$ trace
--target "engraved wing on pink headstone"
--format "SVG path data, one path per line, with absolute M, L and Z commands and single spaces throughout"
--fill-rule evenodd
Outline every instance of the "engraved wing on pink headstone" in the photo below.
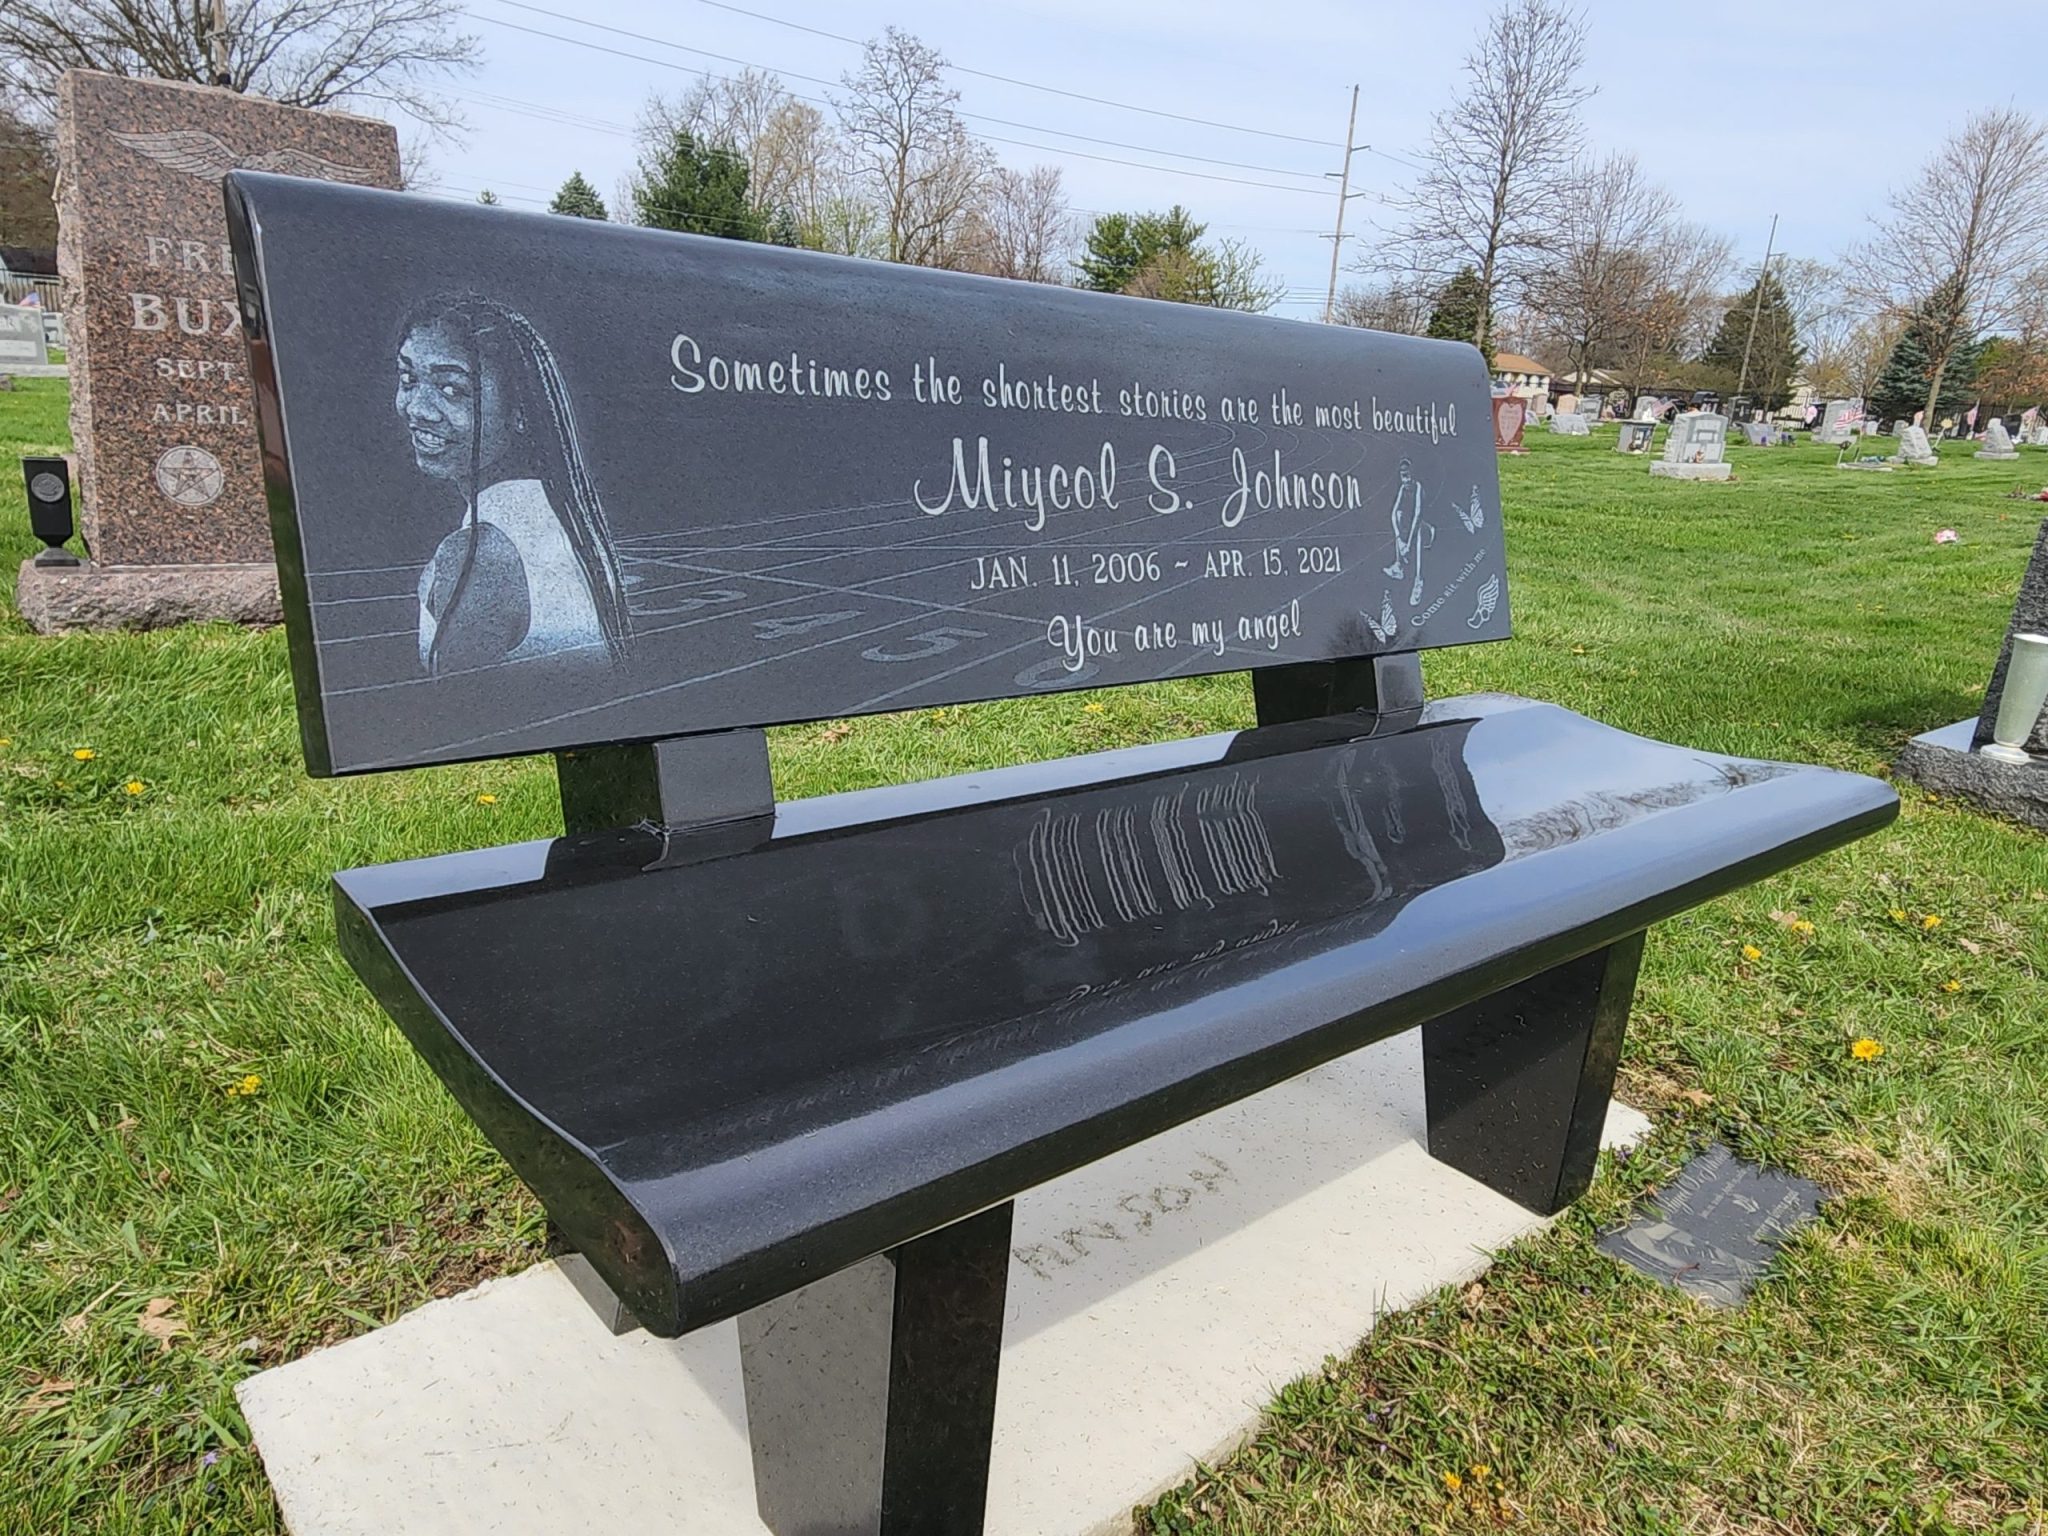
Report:
M 249 169 L 356 184 L 371 184 L 379 178 L 373 169 L 342 164 L 303 150 L 289 148 L 242 156 L 216 135 L 202 130 L 182 130 L 153 133 L 127 133 L 110 130 L 110 136 L 130 149 L 167 168 L 214 182 L 233 169 Z

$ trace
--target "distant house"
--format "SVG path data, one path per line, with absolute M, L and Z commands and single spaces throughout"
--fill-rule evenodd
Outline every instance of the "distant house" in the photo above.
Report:
M 1589 392 L 1611 392 L 1625 387 L 1618 376 L 1604 369 L 1591 369 L 1582 373 L 1576 372 L 1558 377 L 1555 381 L 1557 388 L 1584 395 Z
M 0 245 L 0 303 L 20 305 L 32 295 L 45 308 L 54 311 L 59 307 L 58 273 L 55 249 Z
M 1535 360 L 1518 354 L 1501 352 L 1494 354 L 1492 376 L 1495 388 L 1529 401 L 1549 394 L 1552 380 L 1551 371 Z

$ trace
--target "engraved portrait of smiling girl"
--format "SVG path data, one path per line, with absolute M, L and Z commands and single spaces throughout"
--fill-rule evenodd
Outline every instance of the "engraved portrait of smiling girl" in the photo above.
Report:
M 395 405 L 418 470 L 445 488 L 460 519 L 441 541 L 419 580 L 418 648 L 421 665 L 435 675 L 544 658 L 607 663 L 622 654 L 629 640 L 619 563 L 594 483 L 583 461 L 566 387 L 549 347 L 523 315 L 491 300 L 464 293 L 427 300 L 406 317 L 398 349 Z

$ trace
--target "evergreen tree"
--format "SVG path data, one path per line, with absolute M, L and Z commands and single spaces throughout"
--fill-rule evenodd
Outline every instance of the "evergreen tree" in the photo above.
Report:
M 497 206 L 501 205 L 501 200 L 495 192 L 487 187 L 480 190 L 477 196 L 478 203 L 487 206 Z
M 746 162 L 732 150 L 721 146 L 703 147 L 689 131 L 677 128 L 666 141 L 651 148 L 643 159 L 631 188 L 635 222 L 643 226 L 760 242 L 768 237 L 764 219 L 748 202 L 749 171 Z
M 1942 376 L 1939 394 L 1926 427 L 1936 428 L 1944 416 L 1959 415 L 1973 399 L 1981 346 L 1974 336 L 1962 333 L 1956 282 L 1945 282 L 1920 306 L 1895 345 L 1868 398 L 1867 407 L 1874 416 L 1909 421 L 1915 412 L 1926 408 L 1932 380 L 1929 341 L 1945 333 L 1957 336 Z
M 1195 221 L 1186 209 L 1177 204 L 1165 213 L 1100 215 L 1087 236 L 1085 252 L 1078 263 L 1080 287 L 1170 301 L 1257 312 L 1271 308 L 1285 289 L 1262 274 L 1259 256 L 1249 245 L 1229 240 L 1203 244 L 1206 226 Z
M 1195 250 L 1207 228 L 1177 204 L 1166 213 L 1109 213 L 1099 216 L 1087 235 L 1085 252 L 1078 263 L 1081 287 L 1109 293 L 1126 293 L 1145 270 L 1167 257 L 1166 266 L 1177 266 Z
M 610 216 L 597 190 L 577 170 L 571 174 L 558 191 L 550 205 L 550 213 L 604 221 Z
M 765 239 L 770 243 L 791 248 L 803 246 L 801 227 L 793 209 L 785 205 L 777 208 L 768 222 Z
M 1725 379 L 1725 389 L 1745 393 L 1750 401 L 1774 412 L 1790 402 L 1793 381 L 1806 360 L 1789 302 L 1777 275 L 1767 272 L 1729 303 L 1717 332 L 1701 356 L 1700 362 Z M 1744 371 L 1745 349 L 1749 366 Z
M 1481 323 L 1484 296 L 1478 274 L 1470 265 L 1461 268 L 1437 293 L 1425 334 L 1434 338 L 1469 341 L 1476 335 L 1492 335 L 1491 315 L 1487 315 L 1483 327 Z

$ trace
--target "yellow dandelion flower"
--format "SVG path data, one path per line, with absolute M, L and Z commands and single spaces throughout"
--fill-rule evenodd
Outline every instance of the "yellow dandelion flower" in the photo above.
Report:
M 83 747 L 73 750 L 71 755 L 76 761 L 85 762 L 93 760 L 96 756 L 96 752 L 92 748 Z
M 1792 932 L 1802 937 L 1810 937 L 1816 932 L 1815 926 L 1810 920 L 1798 919 L 1789 925 Z
M 12 746 L 12 738 L 0 737 L 0 749 L 4 749 Z
M 1888 915 L 1892 920 L 1899 922 L 1903 922 L 1907 920 L 1908 915 L 1906 911 L 1900 908 L 1893 908 L 1889 910 Z
M 125 793 L 131 796 L 139 796 L 145 792 L 146 786 L 141 780 L 129 780 L 123 787 Z
M 1470 1472 L 1475 1479 L 1484 1479 L 1489 1475 L 1491 1470 L 1488 1464 L 1480 1463 L 1471 1465 Z
M 1741 955 L 1744 960 L 1753 962 L 1762 958 L 1762 951 L 1753 944 L 1745 944 L 1741 950 Z
M 1445 1472 L 1442 1477 L 1447 1490 L 1454 1493 L 1460 1490 L 1464 1484 L 1461 1476 L 1454 1472 Z
M 1959 993 L 1963 988 L 1963 984 L 1960 979 L 1952 978 L 1941 984 L 1941 989 L 1948 993 Z
M 1089 702 L 1083 706 L 1084 712 L 1099 715 L 1105 713 L 1106 708 L 1101 702 Z
M 1928 914 L 1921 920 L 1921 925 L 1924 930 L 1931 930 L 1940 926 L 1942 922 L 1941 917 L 1935 914 Z
M 1880 1057 L 1885 1051 L 1884 1045 L 1872 1038 L 1864 1037 L 1853 1042 L 1851 1049 L 1852 1056 L 1859 1061 L 1869 1061 Z
M 476 795 L 476 803 L 480 805 L 491 806 L 498 803 L 498 797 L 494 794 L 486 792 Z

